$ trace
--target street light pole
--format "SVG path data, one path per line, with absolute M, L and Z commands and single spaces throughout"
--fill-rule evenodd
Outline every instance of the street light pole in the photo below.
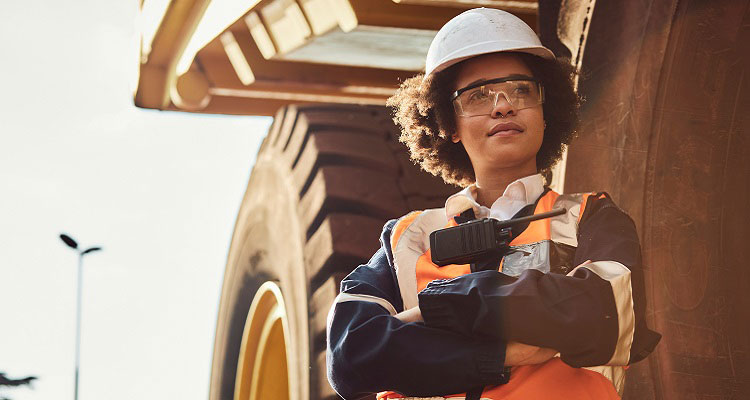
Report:
M 82 290 L 82 277 L 83 255 L 79 252 L 78 260 L 77 281 L 77 292 L 76 315 L 76 333 L 75 356 L 75 377 L 74 396 L 74 400 L 78 400 L 79 370 L 80 360 L 81 314 Z
M 73 249 L 77 252 L 78 256 L 77 285 L 76 321 L 76 334 L 75 357 L 75 372 L 74 395 L 74 400 L 78 400 L 80 356 L 81 320 L 82 311 L 82 292 L 83 258 L 85 255 L 93 252 L 102 250 L 102 248 L 97 246 L 83 250 L 79 249 L 77 242 L 68 235 L 64 234 L 60 234 L 60 239 L 69 247 Z

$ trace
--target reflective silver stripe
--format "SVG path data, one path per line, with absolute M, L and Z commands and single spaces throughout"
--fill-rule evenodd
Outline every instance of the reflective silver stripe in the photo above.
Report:
M 547 239 L 540 242 L 511 246 L 509 251 L 503 258 L 503 264 L 502 273 L 511 276 L 517 277 L 524 271 L 528 269 L 535 269 L 545 273 L 550 273 L 550 243 Z
M 379 305 L 386 309 L 391 315 L 396 315 L 397 313 L 396 309 L 391 303 L 384 299 L 375 296 L 359 294 L 341 293 L 334 299 L 334 305 L 345 302 L 356 301 L 360 301 L 374 303 Z
M 567 275 L 572 275 L 580 268 L 586 268 L 610 283 L 614 295 L 618 316 L 618 338 L 614 353 L 609 361 L 606 365 L 627 365 L 629 361 L 630 351 L 632 345 L 634 330 L 634 315 L 631 282 L 631 271 L 619 262 L 611 261 L 597 261 L 576 268 Z
M 432 231 L 444 227 L 448 222 L 443 208 L 426 210 L 418 215 L 405 230 L 392 248 L 396 273 L 402 299 L 405 310 L 418 306 L 418 296 L 416 272 L 417 261 L 429 248 L 429 235 Z
M 559 195 L 554 204 L 553 209 L 565 208 L 568 213 L 551 218 L 550 223 L 550 239 L 558 243 L 566 244 L 575 247 L 578 245 L 577 241 L 578 219 L 582 211 L 581 206 L 584 194 L 577 193 L 575 194 L 569 194 Z
M 622 397 L 624 389 L 625 379 L 625 369 L 621 366 L 597 366 L 595 367 L 582 367 L 585 369 L 601 374 L 611 382 L 620 396 Z

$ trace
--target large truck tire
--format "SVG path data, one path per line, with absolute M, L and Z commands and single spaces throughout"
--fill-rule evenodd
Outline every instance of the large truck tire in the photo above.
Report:
M 210 400 L 240 399 L 334 399 L 338 397 L 327 382 L 325 371 L 325 333 L 326 317 L 342 278 L 356 266 L 366 261 L 379 247 L 378 239 L 384 223 L 413 209 L 442 206 L 446 197 L 457 189 L 421 171 L 409 161 L 405 147 L 397 142 L 398 132 L 386 108 L 333 105 L 288 106 L 279 111 L 259 151 L 238 216 L 229 252 L 219 309 L 211 378 Z
M 579 90 L 586 100 L 582 109 L 583 129 L 569 148 L 565 192 L 607 190 L 634 219 L 641 237 L 648 306 L 647 319 L 650 326 L 664 336 L 651 357 L 629 368 L 624 399 L 746 399 L 750 390 L 750 274 L 747 264 L 747 239 L 750 235 L 750 119 L 747 114 L 750 109 L 750 0 L 645 0 L 641 1 L 562 1 L 559 21 L 575 20 L 575 12 L 565 8 L 583 4 L 578 10 L 593 11 L 591 18 L 579 19 L 588 28 L 582 58 Z

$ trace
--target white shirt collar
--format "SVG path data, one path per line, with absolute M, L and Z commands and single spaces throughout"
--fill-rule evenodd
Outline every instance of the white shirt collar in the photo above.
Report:
M 490 208 L 480 205 L 476 200 L 476 196 L 477 189 L 475 183 L 448 198 L 445 205 L 446 214 L 449 219 L 458 214 L 472 207 L 477 218 L 483 218 L 490 217 L 502 220 L 509 219 L 525 206 L 534 203 L 544 191 L 544 179 L 541 174 L 536 174 L 518 179 L 507 186 L 502 196 L 495 201 Z

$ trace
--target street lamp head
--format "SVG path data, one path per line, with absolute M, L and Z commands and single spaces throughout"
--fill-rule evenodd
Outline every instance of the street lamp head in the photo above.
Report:
M 68 246 L 72 248 L 77 250 L 78 249 L 78 245 L 76 241 L 66 234 L 60 234 L 59 236 L 62 241 Z
M 95 247 L 91 247 L 87 249 L 81 253 L 83 255 L 94 252 L 103 250 L 102 249 L 102 247 L 96 246 Z

